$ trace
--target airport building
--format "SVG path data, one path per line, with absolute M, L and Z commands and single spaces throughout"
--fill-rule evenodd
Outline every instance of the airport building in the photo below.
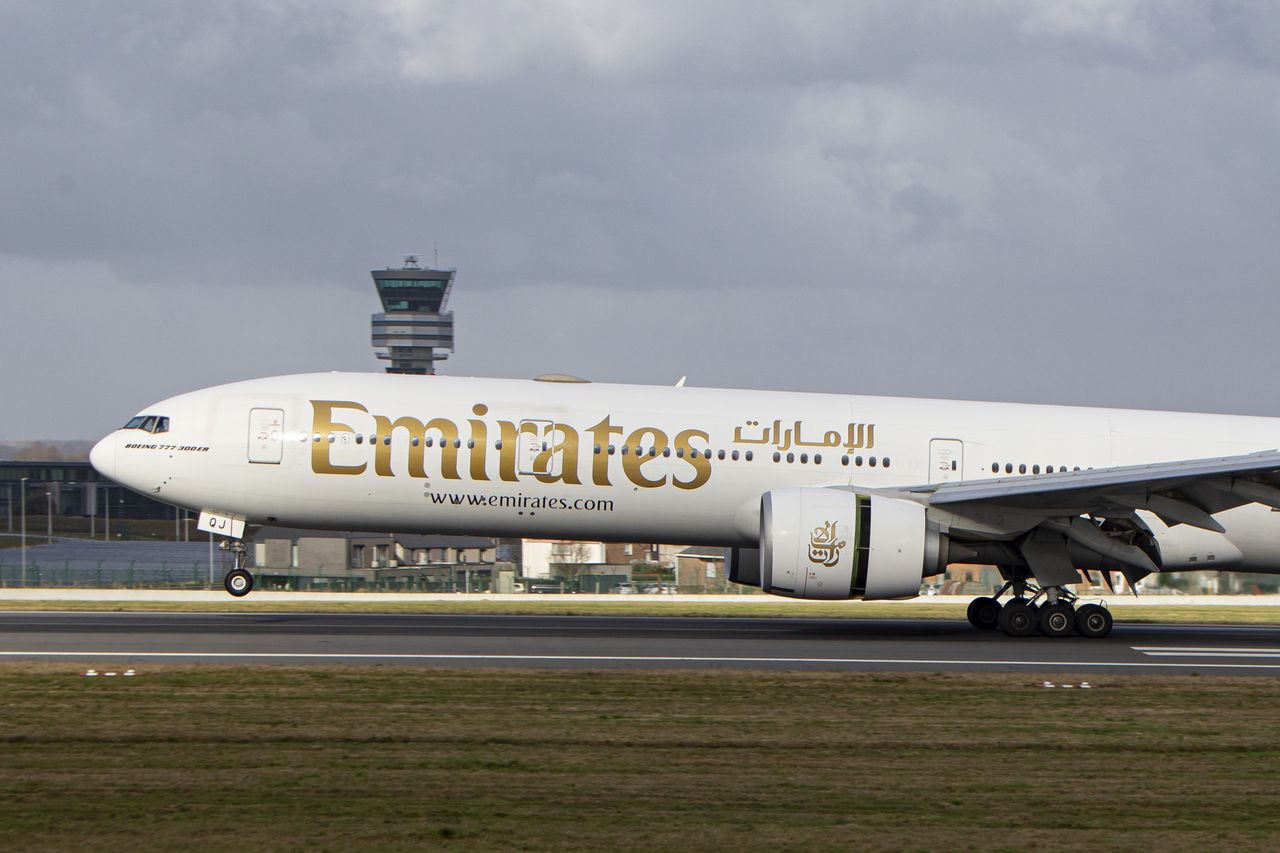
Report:
M 486 537 L 367 533 L 264 527 L 250 533 L 253 571 L 261 588 L 318 591 L 378 590 L 420 592 L 514 592 L 518 566 L 511 560 L 512 548 L 500 540 Z
M 52 461 L 0 461 L 0 501 L 7 531 L 15 530 L 20 517 L 24 491 L 29 527 L 35 523 L 35 516 L 74 517 L 95 517 L 99 519 L 173 520 L 177 511 L 174 507 L 121 487 L 102 477 L 88 462 Z

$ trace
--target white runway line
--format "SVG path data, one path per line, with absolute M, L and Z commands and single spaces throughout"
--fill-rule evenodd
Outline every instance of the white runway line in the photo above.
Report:
M 1280 658 L 1280 648 L 1206 647 L 1130 647 L 1134 650 L 1138 651 L 1147 656 L 1158 657 L 1226 657 L 1249 658 Z
M 1212 663 L 1133 661 L 957 660 L 937 659 L 897 659 L 752 657 L 552 655 L 492 654 L 332 653 L 192 652 L 100 651 L 20 651 L 0 650 L 0 657 L 145 658 L 197 659 L 202 658 L 260 660 L 340 660 L 475 661 L 637 663 L 876 664 L 950 666 L 976 666 L 1154 668 L 1280 669 L 1280 664 Z

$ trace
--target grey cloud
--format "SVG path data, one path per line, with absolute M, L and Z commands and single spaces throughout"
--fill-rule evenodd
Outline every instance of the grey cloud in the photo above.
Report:
M 695 383 L 1280 413 L 1268 390 L 1266 317 L 1277 313 L 1280 83 L 1274 51 L 1280 13 L 1263 3 L 545 3 L 270 3 L 0 4 L 0 289 L 10 332 L 0 339 L 6 362 L 42 353 L 44 378 L 11 378 L 30 405 L 0 411 L 0 438 L 91 437 L 158 396 L 249 375 L 312 369 L 380 369 L 367 345 L 367 314 L 376 308 L 366 270 L 439 243 L 442 263 L 459 266 L 457 373 L 519 375 L 555 369 L 624 381 L 672 381 L 687 372 Z M 75 332 L 49 344 L 47 325 Z

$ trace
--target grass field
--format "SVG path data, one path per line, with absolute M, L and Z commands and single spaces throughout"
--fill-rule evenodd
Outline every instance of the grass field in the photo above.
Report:
M 570 596 L 524 602 L 463 600 L 438 602 L 397 602 L 392 595 L 389 600 L 376 602 L 275 602 L 250 599 L 201 602 L 28 601 L 0 600 L 0 610 L 54 610 L 144 612 L 398 613 L 533 615 L 815 618 L 883 618 L 965 619 L 965 604 L 919 602 L 902 603 L 848 602 L 792 604 L 764 601 L 690 603 L 576 601 Z M 1122 602 L 1109 604 L 1117 622 L 1150 623 L 1280 625 L 1280 606 L 1127 605 Z
M 1015 849 L 1274 850 L 1280 842 L 1279 745 L 1275 736 L 1280 683 L 1271 679 L 1106 677 L 1089 690 L 1046 689 L 1028 676 L 843 673 L 472 671 L 383 668 L 142 668 L 135 678 L 86 678 L 73 665 L 0 665 L 0 848 L 7 850 L 269 849 L 310 850 L 442 848 L 464 850 L 987 850 Z

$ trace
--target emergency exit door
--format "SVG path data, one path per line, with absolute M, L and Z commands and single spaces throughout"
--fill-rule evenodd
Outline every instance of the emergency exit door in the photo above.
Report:
M 929 483 L 957 482 L 963 480 L 963 441 L 951 439 L 933 439 L 930 443 L 930 470 Z
M 280 464 L 282 459 L 284 410 L 269 408 L 254 408 L 250 410 L 248 445 L 248 459 L 249 463 L 270 464 Z
M 520 423 L 519 428 L 517 452 L 517 469 L 519 474 L 556 477 L 560 476 L 563 452 L 557 452 L 558 446 L 564 439 L 563 431 L 557 429 L 552 421 L 526 420 Z

